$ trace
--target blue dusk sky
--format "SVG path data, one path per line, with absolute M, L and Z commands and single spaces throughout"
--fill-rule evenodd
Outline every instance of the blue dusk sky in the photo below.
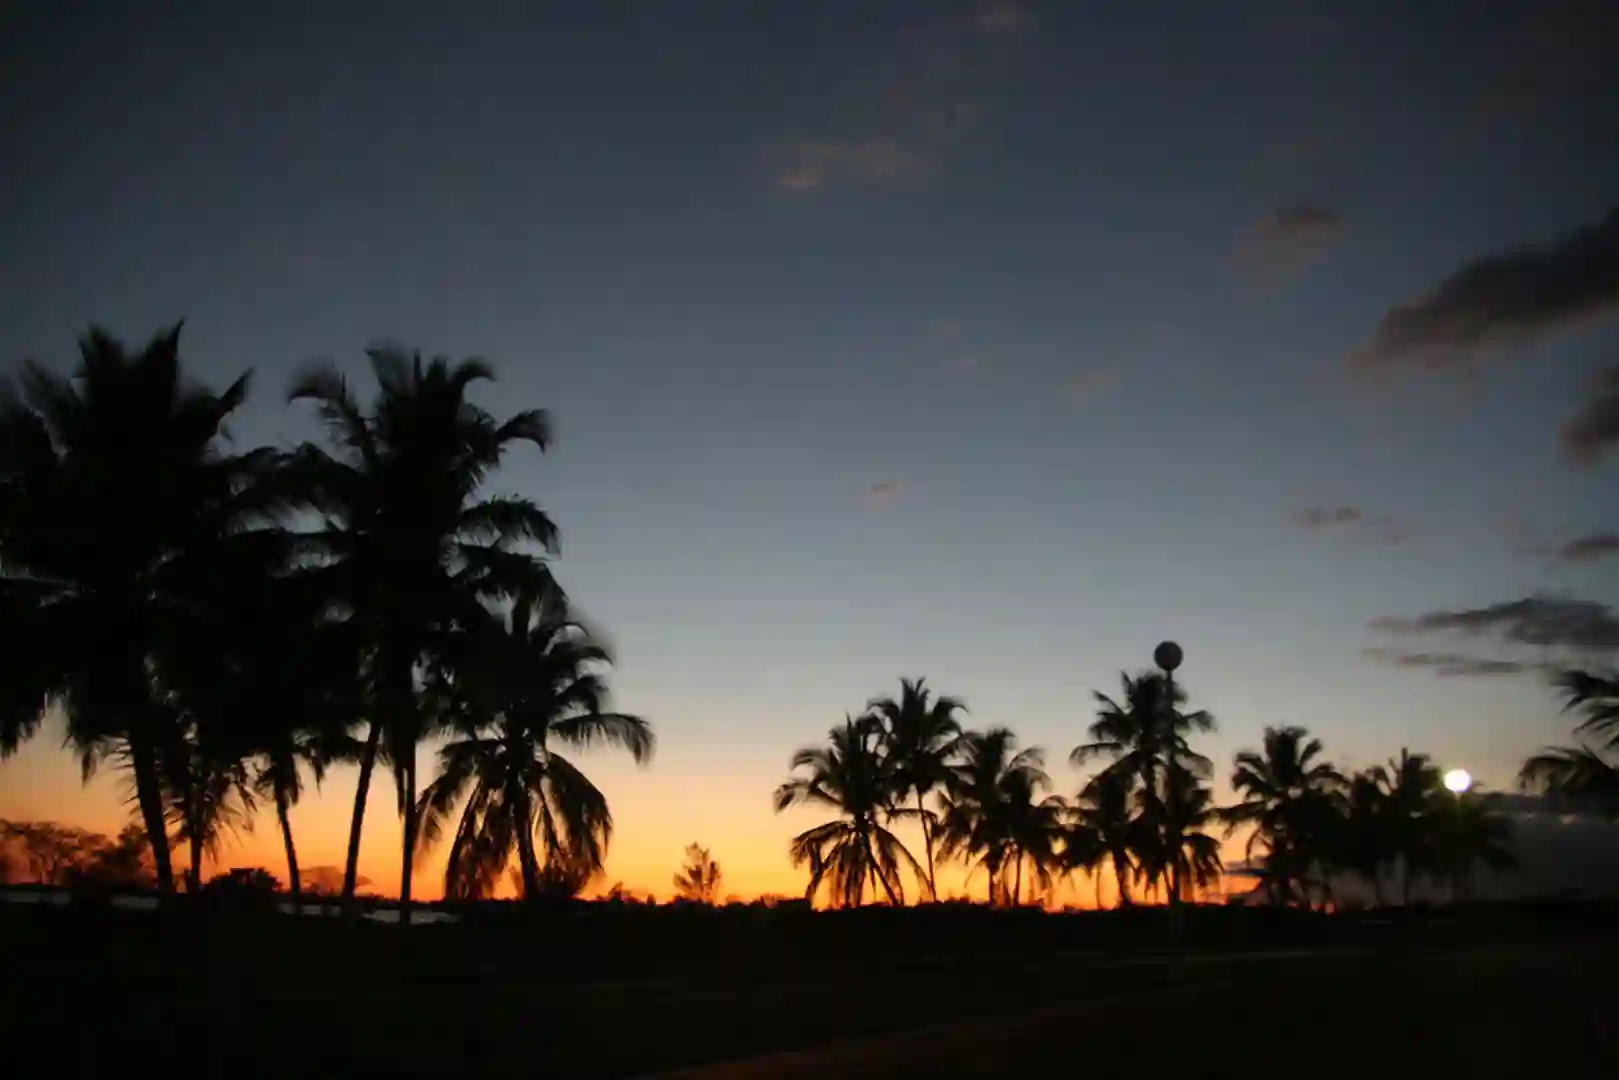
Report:
M 550 454 L 516 451 L 494 485 L 537 498 L 564 530 L 558 577 L 617 649 L 616 704 L 654 719 L 661 745 L 651 768 L 591 757 L 620 823 L 610 875 L 661 890 L 691 839 L 713 847 L 737 892 L 798 890 L 784 843 L 807 819 L 769 809 L 792 750 L 909 674 L 967 700 L 974 724 L 1005 724 L 1047 750 L 1059 791 L 1078 789 L 1065 758 L 1121 670 L 1144 667 L 1159 639 L 1181 641 L 1192 699 L 1221 721 L 1200 746 L 1220 767 L 1271 724 L 1308 725 L 1344 765 L 1370 764 L 1410 746 L 1506 787 L 1523 755 L 1569 731 L 1542 664 L 1611 661 L 1619 647 L 1619 374 L 1619 17 L 1609 5 L 1424 5 L 1421 18 L 1303 5 L 596 3 L 470 4 L 476 16 L 404 17 L 350 4 L 9 4 L 0 10 L 0 357 L 72 364 L 76 336 L 94 321 L 134 344 L 184 316 L 183 355 L 196 377 L 219 385 L 251 367 L 255 392 L 232 429 L 241 443 L 289 443 L 315 432 L 284 391 L 302 361 L 329 356 L 367 387 L 364 347 L 379 339 L 493 362 L 500 379 L 478 392 L 491 410 L 551 409 L 559 438 Z M 113 779 L 82 789 L 50 729 L 0 772 L 0 815 L 122 820 Z M 316 862 L 339 863 L 350 780 L 337 776 L 304 814 Z M 397 862 L 383 792 L 366 852 L 378 880 Z

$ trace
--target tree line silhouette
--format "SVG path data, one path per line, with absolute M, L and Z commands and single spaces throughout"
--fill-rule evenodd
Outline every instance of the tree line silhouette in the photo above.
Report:
M 467 399 L 471 386 L 494 377 L 488 365 L 378 347 L 367 351 L 376 389 L 365 406 L 333 365 L 308 365 L 290 385 L 288 403 L 313 410 L 325 437 L 287 449 L 234 447 L 225 425 L 248 396 L 247 374 L 219 393 L 183 375 L 178 324 L 133 354 L 99 328 L 85 334 L 71 378 L 27 360 L 0 392 L 0 755 L 11 755 L 58 706 L 87 780 L 108 762 L 127 775 L 139 824 L 73 864 L 123 867 L 146 844 L 157 891 L 175 892 L 174 848 L 186 847 L 186 889 L 201 890 L 203 857 L 265 805 L 279 824 L 292 896 L 302 889 L 290 808 L 337 762 L 359 766 L 340 896 L 353 913 L 367 796 L 379 764 L 391 779 L 402 827 L 400 919 L 409 922 L 416 859 L 447 841 L 446 898 L 486 898 L 509 876 L 524 896 L 574 895 L 604 866 L 614 825 L 606 797 L 562 751 L 609 746 L 647 763 L 655 745 L 649 721 L 608 708 L 609 651 L 576 616 L 551 570 L 559 529 L 532 499 L 488 494 L 487 481 L 516 444 L 549 447 L 549 419 L 538 409 L 499 419 Z M 1156 891 L 1174 908 L 1221 877 L 1220 835 L 1248 829 L 1247 861 L 1262 896 L 1279 904 L 1330 907 L 1334 874 L 1360 875 L 1379 897 L 1386 874 L 1397 870 L 1404 899 L 1422 876 L 1467 895 L 1475 866 L 1507 867 L 1509 824 L 1475 792 L 1448 793 L 1428 756 L 1408 753 L 1350 776 L 1323 760 L 1323 745 L 1300 727 L 1267 728 L 1261 748 L 1238 753 L 1230 779 L 1237 803 L 1215 806 L 1211 764 L 1189 741 L 1216 726 L 1173 677 L 1180 653 L 1166 642 L 1155 670 L 1124 677 L 1118 699 L 1097 693 L 1097 716 L 1069 761 L 1097 768 L 1071 800 L 1054 794 L 1041 747 L 1021 748 L 1008 728 L 964 729 L 964 704 L 912 680 L 831 730 L 827 744 L 797 750 L 774 805 L 825 807 L 834 817 L 793 837 L 789 855 L 809 873 L 807 894 L 838 906 L 905 902 L 907 875 L 922 898 L 937 901 L 937 862 L 959 861 L 984 876 L 990 905 L 1019 905 L 1075 872 L 1112 874 L 1121 905 Z M 1619 681 L 1576 670 L 1561 679 L 1568 706 L 1586 713 L 1578 732 L 1607 742 L 1547 749 L 1524 764 L 1524 788 L 1618 801 Z M 684 898 L 712 904 L 721 878 L 710 853 L 694 844 L 676 887 Z M 920 826 L 921 860 L 891 828 L 904 820 Z M 441 740 L 435 774 L 418 775 L 418 748 Z
M 188 846 L 187 887 L 200 889 L 202 856 L 267 799 L 280 825 L 294 895 L 301 879 L 288 811 L 333 762 L 359 765 L 342 896 L 352 912 L 367 795 L 379 763 L 390 772 L 402 825 L 401 920 L 409 921 L 415 858 L 442 836 L 455 808 L 445 895 L 473 897 L 489 890 L 515 857 L 524 889 L 535 890 L 543 874 L 600 868 L 613 825 L 605 797 L 561 750 L 609 745 L 647 761 L 655 745 L 648 721 L 606 708 L 607 652 L 574 617 L 547 561 L 557 551 L 558 529 L 533 500 L 485 493 L 486 482 L 513 445 L 549 446 L 549 420 L 537 409 L 499 420 L 467 399 L 470 386 L 493 377 L 483 362 L 424 358 L 389 346 L 368 351 L 377 389 L 366 407 L 331 364 L 309 365 L 292 384 L 287 400 L 313 408 L 326 437 L 287 450 L 233 447 L 224 426 L 248 397 L 247 374 L 219 393 L 184 377 L 177 324 L 134 354 L 98 328 L 81 338 L 79 366 L 70 378 L 27 360 L 0 391 L 0 657 L 0 751 L 9 754 L 36 731 L 48 706 L 59 705 L 86 778 L 108 761 L 127 772 L 161 894 L 175 891 L 171 844 Z M 416 752 L 423 740 L 446 735 L 438 775 L 423 785 Z
M 790 857 L 809 872 L 808 896 L 823 895 L 832 906 L 860 906 L 869 890 L 891 905 L 904 903 L 907 872 L 924 899 L 937 900 L 936 860 L 959 860 L 971 879 L 982 871 L 989 905 L 1012 906 L 1049 896 L 1056 881 L 1078 872 L 1093 876 L 1100 907 L 1102 872 L 1112 874 L 1119 906 L 1131 905 L 1138 889 L 1157 892 L 1173 907 L 1218 883 L 1223 869 L 1219 838 L 1246 829 L 1245 872 L 1257 880 L 1255 896 L 1271 903 L 1326 910 L 1336 904 L 1333 878 L 1358 877 L 1382 906 L 1384 881 L 1394 877 L 1408 906 L 1414 881 L 1426 877 L 1460 899 L 1472 897 L 1476 869 L 1515 870 L 1511 819 L 1494 811 L 1480 790 L 1449 791 L 1431 757 L 1404 749 L 1387 763 L 1348 774 L 1324 759 L 1324 744 L 1299 726 L 1266 727 L 1261 747 L 1236 753 L 1229 782 L 1237 801 L 1216 807 L 1211 786 L 1212 761 L 1191 749 L 1190 735 L 1214 731 L 1215 719 L 1205 711 L 1185 711 L 1186 691 L 1167 669 L 1122 677 L 1119 699 L 1096 692 L 1097 716 L 1068 758 L 1075 767 L 1103 761 L 1071 800 L 1052 792 L 1042 747 L 1020 748 L 1009 728 L 965 729 L 960 699 L 933 695 L 922 680 L 902 679 L 899 697 L 873 698 L 862 713 L 831 729 L 826 745 L 801 748 L 791 757 L 792 776 L 775 791 L 777 811 L 803 803 L 829 810 L 835 817 L 792 838 Z M 1619 748 L 1619 680 L 1571 670 L 1558 681 L 1568 707 L 1586 714 L 1576 733 L 1607 740 L 1602 751 L 1585 744 L 1544 750 L 1526 761 L 1518 777 L 1521 788 L 1578 798 L 1609 813 L 1619 813 L 1619 769 L 1603 755 Z M 908 819 L 920 823 L 924 859 L 917 859 L 889 826 Z M 1170 670 L 1179 663 L 1179 648 L 1167 644 Z

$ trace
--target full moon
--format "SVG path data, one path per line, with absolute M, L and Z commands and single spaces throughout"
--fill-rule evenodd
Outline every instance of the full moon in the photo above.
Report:
M 1446 772 L 1443 777 L 1444 786 L 1453 793 L 1460 794 L 1469 790 L 1472 785 L 1472 777 L 1465 769 L 1455 768 Z

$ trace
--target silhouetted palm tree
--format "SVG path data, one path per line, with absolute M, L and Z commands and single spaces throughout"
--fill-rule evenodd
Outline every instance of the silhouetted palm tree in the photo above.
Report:
M 364 645 L 364 670 L 371 697 L 346 861 L 344 898 L 351 910 L 369 782 L 379 754 L 393 767 L 404 829 L 401 890 L 402 918 L 408 921 L 416 837 L 416 750 L 432 720 L 416 699 L 418 679 L 448 635 L 480 617 L 482 601 L 553 588 L 548 569 L 522 545 L 555 550 L 557 529 L 539 507 L 525 498 L 479 498 L 479 489 L 513 442 L 527 441 L 544 450 L 550 437 L 543 412 L 522 412 L 501 423 L 466 398 L 470 385 L 493 377 L 487 365 L 471 359 L 457 364 L 385 348 L 368 352 L 379 389 L 368 413 L 361 409 L 343 377 L 328 364 L 311 369 L 295 382 L 290 399 L 312 401 L 327 428 L 330 450 L 306 445 L 296 454 L 290 473 L 305 504 L 322 516 L 322 524 L 301 539 Z
M 1138 876 L 1150 886 L 1162 883 L 1171 906 L 1184 901 L 1185 885 L 1189 879 L 1197 888 L 1208 888 L 1219 882 L 1222 866 L 1219 842 L 1209 831 L 1221 820 L 1221 811 L 1214 805 L 1213 796 L 1199 772 L 1186 764 L 1172 763 L 1155 786 L 1138 788 Z
M 1139 846 L 1132 802 L 1133 777 L 1120 772 L 1104 771 L 1090 780 L 1081 791 L 1073 809 L 1076 831 L 1068 844 L 1074 855 L 1068 860 L 1071 868 L 1100 868 L 1102 861 L 1111 863 L 1120 905 L 1131 905 L 1130 877 L 1136 872 L 1131 852 Z
M 159 757 L 167 819 L 174 840 L 188 845 L 187 893 L 195 896 L 203 887 L 202 864 L 205 855 L 216 859 L 223 836 L 251 830 L 255 807 L 247 747 L 233 731 L 211 729 L 205 722 L 189 722 L 178 741 L 160 749 Z
M 834 906 L 852 907 L 861 905 L 868 880 L 896 907 L 904 901 L 899 867 L 903 861 L 920 878 L 924 871 L 898 838 L 882 824 L 890 811 L 894 781 L 881 753 L 881 726 L 872 717 L 850 718 L 830 730 L 828 746 L 800 748 L 790 762 L 795 775 L 777 789 L 773 800 L 778 813 L 801 803 L 832 809 L 839 817 L 800 833 L 791 840 L 790 855 L 794 866 L 809 865 L 810 877 L 805 898 L 813 900 L 823 883 L 829 887 L 829 899 Z
M 1546 748 L 1526 761 L 1519 774 L 1519 784 L 1524 789 L 1574 797 L 1600 807 L 1610 813 L 1619 815 L 1619 768 L 1603 752 L 1582 743 L 1572 746 Z M 1576 734 L 1591 734 L 1606 738 L 1605 749 L 1611 751 L 1619 747 L 1619 677 L 1593 675 L 1583 671 L 1568 671 L 1559 680 L 1559 686 L 1565 696 L 1565 710 L 1579 709 L 1586 717 L 1575 729 Z
M 541 596 L 520 595 L 503 627 L 491 616 L 478 628 L 457 635 L 443 655 L 459 678 L 448 707 L 456 736 L 440 750 L 440 774 L 424 791 L 418 803 L 424 851 L 436 843 L 449 816 L 464 799 L 446 870 L 445 896 L 472 894 L 472 882 L 500 878 L 515 855 L 526 897 L 541 893 L 542 867 L 559 863 L 594 874 L 602 868 L 614 823 L 604 794 L 558 749 L 615 746 L 628 750 L 639 764 L 650 760 L 655 742 L 650 724 L 640 717 L 603 710 L 607 690 L 600 670 L 611 662 L 607 650 L 570 615 L 563 594 L 553 588 Z
M 1299 726 L 1264 729 L 1262 752 L 1242 751 L 1236 755 L 1231 784 L 1241 800 L 1223 811 L 1228 835 L 1244 825 L 1252 827 L 1246 854 L 1251 862 L 1258 844 L 1266 848 L 1266 865 L 1272 885 L 1284 899 L 1297 895 L 1308 905 L 1311 872 L 1324 870 L 1332 855 L 1330 848 L 1343 812 L 1347 781 L 1332 764 L 1319 760 L 1324 745 Z
M 1590 799 L 1619 813 L 1619 768 L 1595 751 L 1585 746 L 1547 747 L 1526 761 L 1519 775 L 1519 783 L 1526 789 Z
M 1514 831 L 1511 819 L 1490 809 L 1481 793 L 1469 791 L 1440 800 L 1431 828 L 1432 867 L 1448 879 L 1453 900 L 1470 899 L 1475 868 L 1479 863 L 1496 872 L 1517 869 L 1519 864 L 1511 849 Z
M 1389 805 L 1379 781 L 1383 770 L 1376 768 L 1356 773 L 1350 782 L 1332 862 L 1360 876 L 1372 889 L 1375 905 L 1383 906 L 1382 876 L 1385 867 L 1397 859 L 1398 845 L 1394 838 Z
M 1133 679 L 1121 673 L 1122 703 L 1097 691 L 1098 715 L 1088 730 L 1090 741 L 1073 749 L 1069 762 L 1080 767 L 1099 755 L 1113 758 L 1104 771 L 1122 774 L 1134 779 L 1142 824 L 1155 829 L 1177 829 L 1185 807 L 1169 813 L 1173 804 L 1165 784 L 1180 770 L 1201 778 L 1213 767 L 1207 758 L 1191 750 L 1186 736 L 1194 732 L 1210 732 L 1217 726 L 1214 717 L 1205 711 L 1183 712 L 1180 707 L 1188 699 L 1183 685 L 1159 672 L 1146 672 Z M 1168 899 L 1172 907 L 1179 904 L 1184 892 L 1180 875 L 1186 860 L 1167 853 L 1184 851 L 1188 844 L 1173 832 L 1156 834 L 1138 830 L 1137 839 L 1148 847 L 1136 861 L 1140 869 L 1160 860 L 1168 873 Z M 1156 805 L 1158 810 L 1150 815 L 1144 812 Z M 1193 846 L 1202 847 L 1202 841 L 1189 841 Z
M 1619 675 L 1611 674 L 1600 676 L 1581 670 L 1572 670 L 1562 674 L 1557 684 L 1566 696 L 1565 709 L 1582 711 L 1586 717 L 1575 731 L 1607 738 L 1610 746 L 1619 743 Z
M 1444 793 L 1440 771 L 1428 755 L 1411 753 L 1402 747 L 1399 757 L 1390 760 L 1386 769 L 1377 766 L 1368 771 L 1383 793 L 1388 825 L 1388 841 L 1401 866 L 1402 903 L 1409 906 L 1413 877 L 1428 870 L 1432 855 L 1433 812 Z
M 914 681 L 902 678 L 900 698 L 872 698 L 867 710 L 882 723 L 885 751 L 895 784 L 894 797 L 898 803 L 915 798 L 915 812 L 921 826 L 927 863 L 927 893 L 929 900 L 937 900 L 933 836 L 934 816 L 926 807 L 926 799 L 948 781 L 950 763 L 962 731 L 955 714 L 966 711 L 963 702 L 948 696 L 931 697 L 921 678 Z
M 713 859 L 708 849 L 694 842 L 685 849 L 686 862 L 681 871 L 674 879 L 677 897 L 698 904 L 713 905 L 717 900 L 722 874 L 719 864 Z
M 230 456 L 219 449 L 223 422 L 247 397 L 246 375 L 218 394 L 184 379 L 178 354 L 179 324 L 133 354 L 95 327 L 80 340 L 80 364 L 70 379 L 29 361 L 20 368 L 20 393 L 0 387 L 0 615 L 26 663 L 19 679 L 4 692 L 0 750 L 9 750 L 35 726 L 47 700 L 60 701 L 87 773 L 110 751 L 131 768 L 137 805 L 151 839 L 157 883 L 165 893 L 173 890 L 160 755 L 179 738 L 175 711 L 154 702 L 150 670 L 156 653 L 193 632 L 194 617 L 225 585 L 205 572 L 212 551 L 257 511 L 244 496 L 245 481 L 265 462 L 261 454 Z
M 960 737 L 957 759 L 943 794 L 944 810 L 937 833 L 941 854 L 948 858 L 962 856 L 986 871 L 989 903 L 1020 902 L 1023 865 L 1029 862 L 1036 884 L 1049 887 L 1051 871 L 1059 865 L 1059 846 L 1063 831 L 1064 803 L 1058 798 L 1041 796 L 1051 783 L 1043 768 L 1043 751 L 1036 746 L 1018 752 L 1014 733 L 1000 726 L 986 731 L 968 731 Z

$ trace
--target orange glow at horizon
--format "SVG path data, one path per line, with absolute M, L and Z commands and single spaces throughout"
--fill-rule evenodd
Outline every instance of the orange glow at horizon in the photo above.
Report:
M 773 814 L 769 794 L 785 770 L 732 773 L 698 778 L 627 765 L 600 754 L 578 759 L 607 795 L 616 823 L 605 872 L 584 891 L 587 897 L 602 896 L 619 883 L 632 895 L 670 900 L 686 846 L 697 841 L 710 849 L 722 868 L 721 898 L 803 897 L 808 871 L 792 866 L 787 854 L 790 837 L 825 819 L 824 812 L 801 808 Z M 81 786 L 76 758 L 61 746 L 60 722 L 49 718 L 43 730 L 10 761 L 0 763 L 0 819 L 51 821 L 113 835 L 132 819 L 123 775 L 106 769 Z M 341 881 L 358 769 L 344 767 L 331 770 L 318 790 L 311 784 L 290 816 L 303 882 Z M 402 832 L 394 801 L 391 777 L 379 768 L 368 795 L 359 868 L 363 893 L 393 898 L 399 894 Z M 289 873 L 274 813 L 261 805 L 250 829 L 224 839 L 219 859 L 203 862 L 208 875 L 236 867 L 264 867 L 285 884 Z M 940 898 L 984 901 L 987 885 L 982 871 L 971 875 L 958 863 L 940 864 L 937 871 Z M 413 896 L 426 902 L 441 898 L 447 842 L 419 857 L 413 873 Z M 1046 906 L 1096 907 L 1099 884 L 1085 874 L 1058 882 Z M 906 822 L 894 827 L 914 856 L 923 861 L 920 831 Z M 1104 868 L 1099 890 L 1102 907 L 1117 903 L 1112 872 Z M 1241 838 L 1222 845 L 1228 865 L 1243 858 Z M 903 884 L 907 903 L 920 894 L 909 874 Z M 177 876 L 186 862 L 183 844 L 173 855 Z M 424 773 L 432 764 L 425 747 L 420 760 Z M 692 799 L 692 787 L 701 785 L 702 799 Z M 496 895 L 512 895 L 509 884 Z

